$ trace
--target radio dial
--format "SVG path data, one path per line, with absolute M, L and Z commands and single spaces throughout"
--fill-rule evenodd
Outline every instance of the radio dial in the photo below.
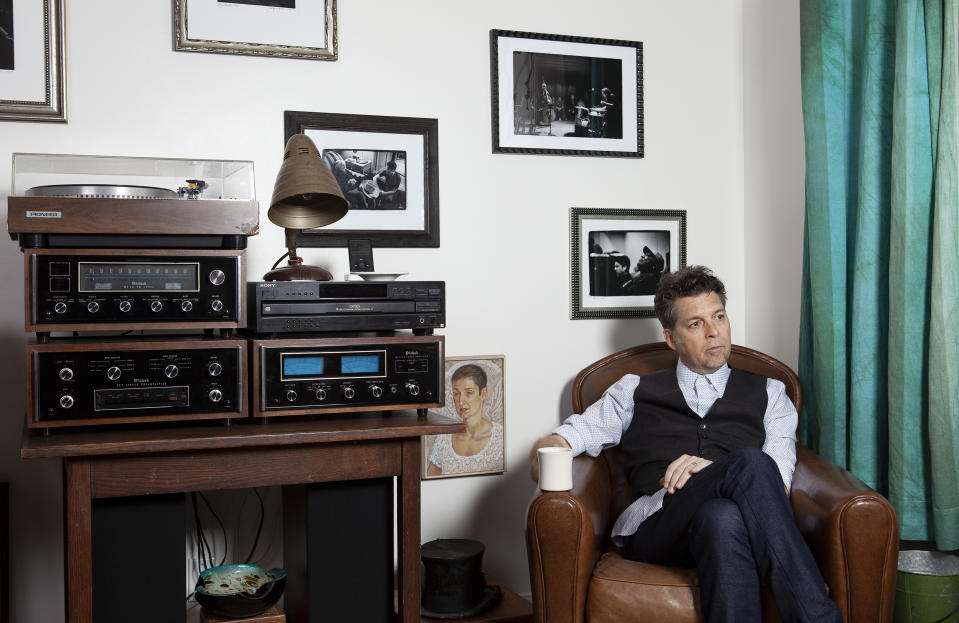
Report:
M 216 377 L 221 375 L 223 369 L 222 364 L 215 362 L 209 364 L 208 368 L 208 372 L 211 376 Z
M 355 389 L 351 386 L 347 386 L 343 388 L 343 395 L 346 399 L 351 400 L 355 397 Z
M 210 283 L 215 286 L 219 286 L 223 284 L 225 280 L 225 274 L 222 270 L 214 269 L 209 274 L 208 278 Z
M 298 396 L 296 391 L 291 389 L 286 392 L 285 398 L 286 397 L 287 402 L 294 402 L 296 401 Z
M 219 403 L 223 397 L 222 392 L 218 389 L 213 389 L 208 393 L 209 400 L 213 403 Z
M 74 378 L 74 374 L 72 368 L 62 368 L 59 372 L 59 378 L 64 381 L 69 381 Z
M 418 396 L 420 392 L 420 388 L 417 382 L 410 380 L 405 385 L 407 392 L 412 396 Z
M 118 380 L 122 374 L 120 368 L 116 366 L 112 366 L 107 369 L 106 373 L 108 380 L 114 381 Z
M 57 302 L 54 307 L 54 311 L 58 314 L 62 314 L 66 313 L 67 309 L 66 303 L 62 302 Z
M 91 301 L 87 304 L 87 308 L 88 312 L 92 313 L 96 313 L 99 311 L 100 307 L 99 303 L 95 301 Z
M 215 299 L 211 301 L 211 307 L 214 312 L 220 312 L 223 308 L 223 303 L 220 299 Z
M 129 312 L 132 308 L 132 303 L 128 300 L 124 300 L 119 303 L 119 310 L 124 313 Z
M 75 402 L 72 396 L 67 394 L 62 396 L 59 400 L 59 405 L 65 409 L 71 409 Z
M 177 366 L 173 364 L 168 364 L 164 369 L 164 373 L 167 378 L 171 379 L 175 378 L 178 374 L 179 370 Z
M 193 307 L 193 303 L 189 300 L 185 300 L 181 302 L 181 310 L 184 312 L 189 312 L 191 311 Z
M 377 385 L 372 385 L 370 388 L 370 394 L 375 398 L 380 398 L 383 394 L 383 390 L 381 386 Z
M 318 389 L 315 393 L 315 397 L 317 401 L 321 401 L 321 402 L 325 400 L 327 396 L 327 394 L 326 390 L 321 388 L 322 389 Z
M 153 300 L 150 304 L 150 308 L 152 312 L 156 313 L 160 312 L 163 308 L 163 303 L 158 300 Z

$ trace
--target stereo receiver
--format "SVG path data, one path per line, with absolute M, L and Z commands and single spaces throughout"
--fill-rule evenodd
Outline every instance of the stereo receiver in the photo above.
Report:
M 326 337 L 251 341 L 251 357 L 253 396 L 251 414 L 255 417 L 342 412 L 408 409 L 424 409 L 442 406 L 444 399 L 444 336 L 407 336 L 371 337 Z
M 246 341 L 237 339 L 200 339 L 152 340 L 144 338 L 132 340 L 56 340 L 27 346 L 27 426 L 33 428 L 241 417 L 246 415 Z
M 389 331 L 411 329 L 417 334 L 431 334 L 434 328 L 445 328 L 445 281 L 368 282 L 269 281 L 249 283 L 247 297 L 251 307 L 249 317 L 256 333 L 301 333 L 324 332 Z
M 243 328 L 246 324 L 244 315 L 245 250 L 179 250 L 25 249 L 24 254 L 27 291 L 26 330 L 32 332 L 120 329 L 196 328 L 213 329 Z

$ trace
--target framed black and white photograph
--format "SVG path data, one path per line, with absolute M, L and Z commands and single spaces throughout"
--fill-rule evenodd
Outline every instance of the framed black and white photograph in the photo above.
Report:
M 641 42 L 497 30 L 490 30 L 493 153 L 511 153 L 629 157 L 643 157 L 643 50 Z
M 460 433 L 427 436 L 423 438 L 422 473 L 424 479 L 503 473 L 506 469 L 505 454 L 504 355 L 487 356 L 445 357 L 445 407 L 429 409 L 430 414 L 465 423 L 467 431 Z
M 64 55 L 63 8 L 64 0 L 34 0 L 29 2 L 17 0 L 0 0 L 0 120 L 66 122 Z
M 174 0 L 175 50 L 201 52 L 282 57 L 318 60 L 337 60 L 336 0 Z
M 570 214 L 571 268 L 571 319 L 616 318 L 654 316 L 653 300 L 656 288 L 662 276 L 686 265 L 686 213 L 682 210 L 644 210 L 583 208 L 573 207 Z
M 349 212 L 341 220 L 321 228 L 306 230 L 297 237 L 301 247 L 348 247 L 348 240 L 360 238 L 371 240 L 374 247 L 439 247 L 438 170 L 437 166 L 438 124 L 437 119 L 285 111 L 285 140 L 301 132 L 312 139 L 323 159 L 332 171 L 349 205 Z

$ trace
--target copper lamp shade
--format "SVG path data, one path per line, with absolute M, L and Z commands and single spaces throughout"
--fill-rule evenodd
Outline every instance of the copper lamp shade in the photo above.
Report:
M 287 266 L 269 271 L 263 278 L 268 281 L 284 280 L 331 280 L 332 276 L 326 269 L 302 264 L 302 259 L 296 254 L 296 238 L 301 230 L 328 225 L 337 221 L 348 213 L 348 204 L 329 167 L 325 164 L 312 140 L 304 134 L 296 134 L 289 139 L 275 185 L 268 216 L 270 221 L 286 229 L 286 242 L 289 258 Z

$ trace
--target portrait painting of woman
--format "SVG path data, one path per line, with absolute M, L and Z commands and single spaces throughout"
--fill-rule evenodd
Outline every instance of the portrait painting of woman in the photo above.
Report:
M 444 407 L 430 410 L 434 414 L 464 422 L 466 426 L 465 432 L 424 437 L 423 449 L 424 465 L 423 470 L 424 479 L 481 474 L 500 473 L 505 471 L 504 402 L 503 380 L 504 372 L 504 356 L 489 356 L 485 357 L 446 357 L 446 395 Z

